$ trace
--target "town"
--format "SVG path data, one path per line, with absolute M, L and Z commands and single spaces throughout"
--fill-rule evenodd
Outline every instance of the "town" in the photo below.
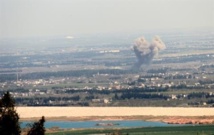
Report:
M 200 34 L 190 33 L 186 34 L 171 33 L 165 34 L 162 38 L 166 45 L 166 49 L 162 51 L 148 64 L 143 64 L 140 69 L 134 69 L 133 66 L 137 60 L 132 49 L 131 36 L 130 41 L 126 38 L 120 42 L 116 41 L 111 43 L 106 43 L 99 47 L 97 45 L 98 43 L 89 42 L 87 46 L 83 43 L 78 44 L 78 40 L 70 41 L 72 39 L 62 38 L 57 40 L 65 46 L 59 47 L 53 47 L 47 46 L 41 49 L 35 48 L 27 48 L 19 47 L 6 50 L 2 50 L 0 58 L 0 89 L 1 95 L 6 91 L 10 91 L 16 100 L 16 103 L 21 106 L 208 106 L 212 107 L 214 104 L 214 50 L 213 42 L 214 43 L 213 33 L 207 32 L 201 32 Z M 57 41 L 48 41 L 47 44 L 53 44 Z M 5 43 L 11 43 L 8 41 L 4 41 Z

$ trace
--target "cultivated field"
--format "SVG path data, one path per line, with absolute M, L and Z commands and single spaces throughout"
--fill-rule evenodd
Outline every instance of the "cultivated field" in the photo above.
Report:
M 76 130 L 53 132 L 47 133 L 47 135 L 75 135 L 93 135 L 105 135 L 109 133 L 121 133 L 121 135 L 160 135 L 213 135 L 214 131 L 214 129 L 213 125 L 203 126 L 199 125 L 201 126 L 183 126 L 165 127 L 146 127 L 140 128 L 122 129 L 96 129 Z
M 21 119 L 35 118 L 38 117 L 45 116 L 46 118 L 51 117 L 56 117 L 54 118 L 61 117 L 86 117 L 107 116 L 214 116 L 214 108 L 192 108 L 172 107 L 17 107 L 18 114 L 19 114 Z

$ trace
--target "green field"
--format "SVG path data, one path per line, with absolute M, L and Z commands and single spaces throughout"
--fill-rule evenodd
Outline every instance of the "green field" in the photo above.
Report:
M 167 127 L 152 127 L 140 128 L 122 129 L 93 129 L 73 131 L 64 131 L 53 133 L 47 133 L 47 135 L 104 135 L 109 133 L 121 133 L 121 135 L 214 135 L 214 125 L 198 126 L 198 125 L 196 126 L 185 126 Z M 116 135 L 118 134 L 114 134 Z

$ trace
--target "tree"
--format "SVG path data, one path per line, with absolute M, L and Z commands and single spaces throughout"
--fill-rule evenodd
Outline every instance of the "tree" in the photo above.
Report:
M 44 135 L 45 133 L 44 122 L 45 124 L 45 118 L 43 115 L 42 117 L 39 121 L 34 123 L 31 127 L 31 128 L 28 133 L 27 135 Z
M 6 92 L 0 100 L 0 134 L 3 135 L 20 135 L 21 131 L 19 123 L 19 117 L 17 113 L 16 114 L 15 106 L 15 102 L 13 98 L 11 96 L 9 92 Z
M 118 131 L 114 131 L 111 135 L 122 135 L 122 133 Z

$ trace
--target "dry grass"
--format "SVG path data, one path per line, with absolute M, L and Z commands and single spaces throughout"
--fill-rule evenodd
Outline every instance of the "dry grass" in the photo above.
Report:
M 30 119 L 37 118 L 43 116 L 47 118 L 61 118 L 65 119 L 68 117 L 91 117 L 120 116 L 214 116 L 214 108 L 191 108 L 171 107 L 19 107 L 17 108 L 18 114 L 19 114 L 21 119 Z

